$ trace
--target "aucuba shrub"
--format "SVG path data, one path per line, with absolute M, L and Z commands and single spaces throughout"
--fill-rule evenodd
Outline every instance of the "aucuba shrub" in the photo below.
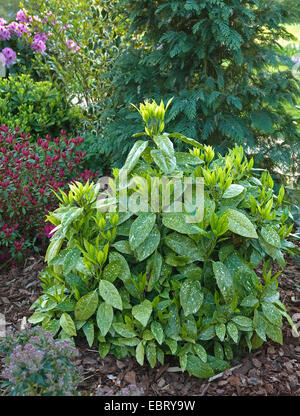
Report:
M 67 183 L 74 178 L 84 182 L 90 178 L 94 178 L 98 173 L 82 169 L 82 163 L 85 155 L 80 148 L 84 139 L 80 137 L 72 138 L 63 131 L 59 137 L 52 138 L 48 134 L 45 139 L 39 138 L 35 144 L 30 143 L 30 134 L 21 133 L 18 126 L 12 134 L 7 126 L 1 126 L 0 131 L 0 255 L 2 260 L 16 257 L 22 260 L 22 254 L 27 248 L 38 247 L 49 234 L 51 226 L 45 224 L 46 214 L 58 206 L 53 190 L 66 187 Z
M 68 193 L 60 192 L 60 208 L 48 215 L 48 219 L 55 227 L 45 258 L 48 265 L 41 274 L 43 294 L 31 307 L 36 310 L 29 320 L 33 324 L 38 323 L 62 338 L 84 335 L 90 346 L 97 344 L 102 358 L 110 352 L 117 357 L 134 356 L 141 365 L 147 360 L 152 368 L 158 362 L 163 363 L 166 355 L 178 356 L 181 368 L 198 377 L 209 377 L 228 368 L 230 360 L 244 347 L 257 348 L 268 338 L 282 344 L 282 317 L 292 321 L 280 299 L 278 288 L 278 278 L 285 265 L 284 253 L 294 254 L 296 248 L 287 238 L 293 228 L 293 219 L 284 200 L 284 187 L 277 196 L 273 189 L 273 181 L 268 172 L 253 169 L 253 160 L 247 160 L 241 147 L 236 147 L 223 156 L 216 156 L 212 147 L 201 144 L 178 133 L 164 133 L 165 105 L 147 102 L 138 109 L 146 124 L 145 132 L 138 134 L 148 136 L 146 140 L 138 140 L 132 148 L 122 169 L 113 171 L 115 181 L 110 181 L 108 190 L 100 193 L 100 184 L 72 184 Z M 147 200 L 149 185 L 163 177 L 170 179 L 189 177 L 195 183 L 199 177 L 204 179 L 204 209 L 195 208 L 186 203 L 182 212 L 164 211 L 161 203 L 154 209 L 150 209 L 150 203 L 139 213 L 127 206 L 118 212 L 104 211 L 117 202 L 120 208 L 125 189 L 129 200 L 135 200 L 137 195 Z M 190 152 L 175 152 L 172 138 L 181 140 L 191 146 Z M 126 170 L 128 181 L 121 186 L 121 177 Z M 255 270 L 262 262 L 262 278 Z M 158 186 L 160 202 L 162 202 L 162 189 Z M 170 184 L 172 196 L 175 192 L 175 185 Z M 193 222 L 189 221 L 191 214 L 196 215 Z
M 6 380 L 2 382 L 2 387 L 5 388 L 6 394 L 12 396 L 71 396 L 78 395 L 76 389 L 81 380 L 79 372 L 72 361 L 78 356 L 78 352 L 70 340 L 54 340 L 51 332 L 44 331 L 41 327 L 36 327 L 19 332 L 9 332 L 6 337 L 0 340 L 0 351 L 5 357 L 5 366 L 1 376 Z
M 31 134 L 33 140 L 48 134 L 58 135 L 61 129 L 66 129 L 69 131 L 78 125 L 82 113 L 80 107 L 76 106 L 70 107 L 64 97 L 63 93 L 54 85 L 48 81 L 35 82 L 29 75 L 22 75 L 0 79 L 0 124 L 8 125 L 11 129 L 17 126 L 23 131 Z

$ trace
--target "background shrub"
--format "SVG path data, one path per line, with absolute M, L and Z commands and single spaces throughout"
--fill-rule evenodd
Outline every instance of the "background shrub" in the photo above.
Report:
M 107 75 L 111 90 L 101 114 L 104 125 L 102 151 L 121 165 L 134 141 L 130 136 L 141 128 L 141 124 L 135 113 L 130 110 L 129 104 L 142 102 L 145 98 L 163 99 L 167 100 L 174 95 L 174 103 L 167 119 L 171 129 L 215 147 L 224 154 L 227 148 L 236 144 L 245 146 L 247 154 L 256 157 L 256 163 L 269 168 L 279 164 L 283 172 L 297 170 L 299 155 L 299 129 L 293 115 L 287 110 L 286 103 L 295 106 L 300 84 L 291 73 L 293 62 L 289 61 L 274 49 L 280 39 L 290 40 L 294 39 L 282 25 L 291 19 L 291 9 L 285 3 L 271 0 L 217 1 L 188 0 L 179 2 L 175 0 L 143 1 L 119 0 L 114 13 L 128 20 L 130 26 L 122 52 Z
M 293 227 L 292 217 L 284 200 L 284 187 L 275 195 L 273 180 L 267 171 L 256 177 L 252 159 L 248 161 L 241 146 L 228 151 L 225 157 L 216 157 L 213 148 L 179 134 L 164 132 L 165 104 L 158 105 L 154 102 L 141 105 L 139 111 L 146 125 L 144 132 L 138 135 L 150 136 L 145 140 L 138 140 L 131 150 L 121 171 L 113 169 L 116 185 L 110 184 L 119 199 L 118 179 L 126 170 L 128 178 L 127 188 L 128 196 L 148 196 L 140 177 L 149 185 L 154 177 L 182 178 L 191 177 L 194 183 L 200 177 L 204 178 L 204 215 L 194 223 L 186 222 L 186 216 L 195 215 L 194 208 L 184 208 L 183 212 L 163 212 L 160 204 L 156 212 L 134 212 L 127 207 L 124 212 L 101 212 L 98 202 L 99 185 L 77 183 L 72 185 L 68 194 L 61 192 L 60 207 L 49 215 L 48 219 L 56 228 L 45 257 L 48 265 L 41 274 L 43 296 L 32 305 L 36 312 L 28 319 L 32 323 L 42 323 L 43 328 L 51 330 L 60 337 L 84 335 L 89 345 L 98 344 L 101 357 L 112 352 L 118 359 L 131 354 L 142 365 L 146 357 L 152 368 L 159 361 L 162 365 L 166 354 L 179 357 L 181 368 L 198 377 L 211 377 L 216 372 L 228 368 L 228 362 L 245 347 L 256 348 L 269 338 L 282 344 L 282 317 L 293 323 L 279 297 L 278 280 L 280 273 L 273 270 L 273 262 L 283 271 L 285 264 L 284 253 L 294 254 L 297 248 L 287 238 Z M 176 152 L 171 137 L 193 146 L 190 152 Z M 261 262 L 264 266 L 261 280 L 255 270 Z M 101 196 L 111 196 L 109 190 Z M 110 206 L 102 201 L 102 208 Z
M 6 393 L 11 396 L 74 396 L 78 395 L 76 391 L 77 386 L 81 380 L 78 370 L 74 365 L 72 361 L 77 357 L 78 351 L 72 346 L 72 342 L 69 340 L 58 341 L 53 339 L 53 335 L 49 332 L 44 331 L 39 327 L 31 329 L 27 329 L 21 332 L 12 332 L 8 334 L 6 338 L 0 340 L 0 352 L 5 355 L 5 366 L 1 376 L 8 380 L 2 383 L 2 387 L 6 388 Z
M 72 138 L 63 131 L 59 137 L 53 138 L 48 134 L 45 139 L 38 139 L 36 144 L 31 143 L 29 134 L 21 133 L 17 127 L 14 134 L 10 132 L 8 127 L 2 126 L 0 130 L 0 252 L 2 259 L 17 256 L 20 260 L 26 248 L 33 247 L 37 250 L 39 246 L 49 234 L 51 227 L 45 225 L 45 217 L 48 211 L 54 209 L 57 205 L 56 198 L 52 191 L 63 187 L 74 178 L 85 182 L 88 178 L 94 178 L 97 173 L 82 169 L 82 165 L 85 154 L 80 148 L 84 138 Z
M 72 107 L 70 108 L 62 93 L 50 81 L 42 81 L 36 82 L 28 75 L 23 74 L 18 76 L 11 77 L 4 79 L 0 79 L 0 124 L 6 125 L 13 129 L 17 125 L 21 131 L 31 134 L 31 138 L 35 140 L 47 134 L 57 135 L 64 128 L 75 128 L 79 121 L 81 116 L 81 111 L 79 107 Z

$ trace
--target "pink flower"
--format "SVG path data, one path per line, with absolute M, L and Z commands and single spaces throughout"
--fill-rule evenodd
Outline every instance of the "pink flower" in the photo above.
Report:
M 5 22 L 7 21 L 2 18 L 0 18 L 0 26 L 5 26 L 7 22 Z
M 11 36 L 11 35 L 10 31 L 3 26 L 0 25 L 0 40 L 9 40 Z
M 23 36 L 25 33 L 29 35 L 30 34 L 30 30 L 27 24 L 23 23 L 19 23 L 19 29 L 18 27 L 19 33 L 21 33 Z
M 46 46 L 44 42 L 41 40 L 34 40 L 31 46 L 32 49 L 36 51 L 42 53 L 40 54 L 44 54 L 46 50 Z
M 18 22 L 22 22 L 27 23 L 29 22 L 29 19 L 27 14 L 28 12 L 27 10 L 23 8 L 24 9 L 20 9 L 17 13 L 16 19 Z
M 34 37 L 34 41 L 41 41 L 45 43 L 46 43 L 46 42 L 48 38 L 48 34 L 44 33 L 37 33 Z
M 66 43 L 68 48 L 72 50 L 76 51 L 80 50 L 80 48 L 77 44 L 77 43 L 72 40 L 68 40 Z
M 48 238 L 53 237 L 51 236 L 55 233 L 52 233 L 52 231 L 55 227 L 54 225 L 50 224 L 46 224 L 44 227 L 44 233 Z
M 20 27 L 19 29 L 20 25 L 16 22 L 12 22 L 8 25 L 7 26 L 7 30 L 8 28 L 11 32 L 12 33 L 19 37 L 23 36 L 22 35 L 22 32 L 20 32 Z
M 6 60 L 6 64 L 8 67 L 16 61 L 16 54 L 12 49 L 7 47 L 2 50 L 2 54 L 3 54 Z

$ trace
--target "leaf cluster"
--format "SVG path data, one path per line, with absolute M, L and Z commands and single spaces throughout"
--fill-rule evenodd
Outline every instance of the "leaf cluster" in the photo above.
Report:
M 253 167 L 253 160 L 247 160 L 241 147 L 236 146 L 223 157 L 215 154 L 213 148 L 177 133 L 168 133 L 160 129 L 165 115 L 164 104 L 146 103 L 138 108 L 146 124 L 144 133 L 148 140 L 139 139 L 132 148 L 121 170 L 114 169 L 115 182 L 110 181 L 110 190 L 100 192 L 100 184 L 71 184 L 69 194 L 62 192 L 58 196 L 61 206 L 47 217 L 55 227 L 45 259 L 48 265 L 42 273 L 43 295 L 32 305 L 35 310 L 29 321 L 40 325 L 62 338 L 84 335 L 90 346 L 97 344 L 102 358 L 111 353 L 117 357 L 134 356 L 141 365 L 147 360 L 152 368 L 157 362 L 164 363 L 165 356 L 172 355 L 178 357 L 182 370 L 198 377 L 210 377 L 228 367 L 230 360 L 246 346 L 249 350 L 259 347 L 267 338 L 282 344 L 282 317 L 292 322 L 280 298 L 278 288 L 279 273 L 272 272 L 274 262 L 283 270 L 285 266 L 284 253 L 294 254 L 296 248 L 287 238 L 293 228 L 293 220 L 285 200 L 284 187 L 276 195 L 272 178 L 267 171 L 259 172 Z M 204 209 L 185 206 L 181 212 L 164 212 L 162 191 L 159 186 L 159 205 L 151 210 L 145 184 L 164 176 L 170 179 L 191 177 L 194 184 L 200 177 L 204 182 Z M 120 207 L 123 189 L 119 185 L 119 180 L 126 170 L 128 178 L 127 191 L 132 198 L 137 193 L 149 209 L 134 211 L 127 208 L 116 212 L 99 210 L 113 205 L 111 193 L 115 185 L 116 199 Z M 173 142 L 175 138 L 189 145 L 190 152 L 175 152 Z M 261 278 L 255 271 L 259 264 L 264 265 Z M 97 198 L 106 195 L 106 202 Z M 174 187 L 170 185 L 173 196 Z

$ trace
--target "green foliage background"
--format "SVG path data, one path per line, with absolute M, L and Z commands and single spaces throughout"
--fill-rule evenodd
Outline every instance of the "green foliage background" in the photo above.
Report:
M 53 135 L 58 135 L 61 129 L 65 129 L 69 131 L 77 125 L 78 126 L 82 117 L 82 111 L 80 107 L 70 107 L 64 97 L 63 93 L 59 90 L 49 81 L 40 81 L 36 82 L 28 75 L 22 75 L 0 79 L 0 125 L 5 125 L 13 129 L 18 126 L 22 132 L 30 133 L 34 141 L 40 137 L 44 137 L 48 134 Z
M 0 17 L 6 19 L 10 17 L 15 14 L 18 9 L 19 1 L 20 0 L 0 0 Z
M 299 92 L 299 83 L 291 73 L 292 62 L 273 50 L 280 39 L 292 40 L 293 36 L 288 33 L 282 23 L 295 19 L 285 2 L 258 0 L 229 1 L 167 0 L 153 1 L 119 0 L 115 12 L 126 19 L 130 26 L 125 46 L 110 72 L 106 74 L 112 88 L 101 115 L 104 127 L 102 151 L 120 163 L 120 153 L 124 158 L 133 143 L 132 133 L 140 128 L 140 122 L 129 107 L 129 102 L 136 103 L 148 98 L 159 98 L 168 99 L 174 95 L 174 103 L 167 122 L 171 129 L 179 131 L 188 136 L 215 146 L 222 152 L 235 143 L 244 145 L 248 154 L 255 155 L 258 163 L 268 167 L 278 164 L 285 169 L 296 169 L 296 160 L 299 156 L 299 131 L 292 116 L 286 109 L 286 102 L 294 106 Z

